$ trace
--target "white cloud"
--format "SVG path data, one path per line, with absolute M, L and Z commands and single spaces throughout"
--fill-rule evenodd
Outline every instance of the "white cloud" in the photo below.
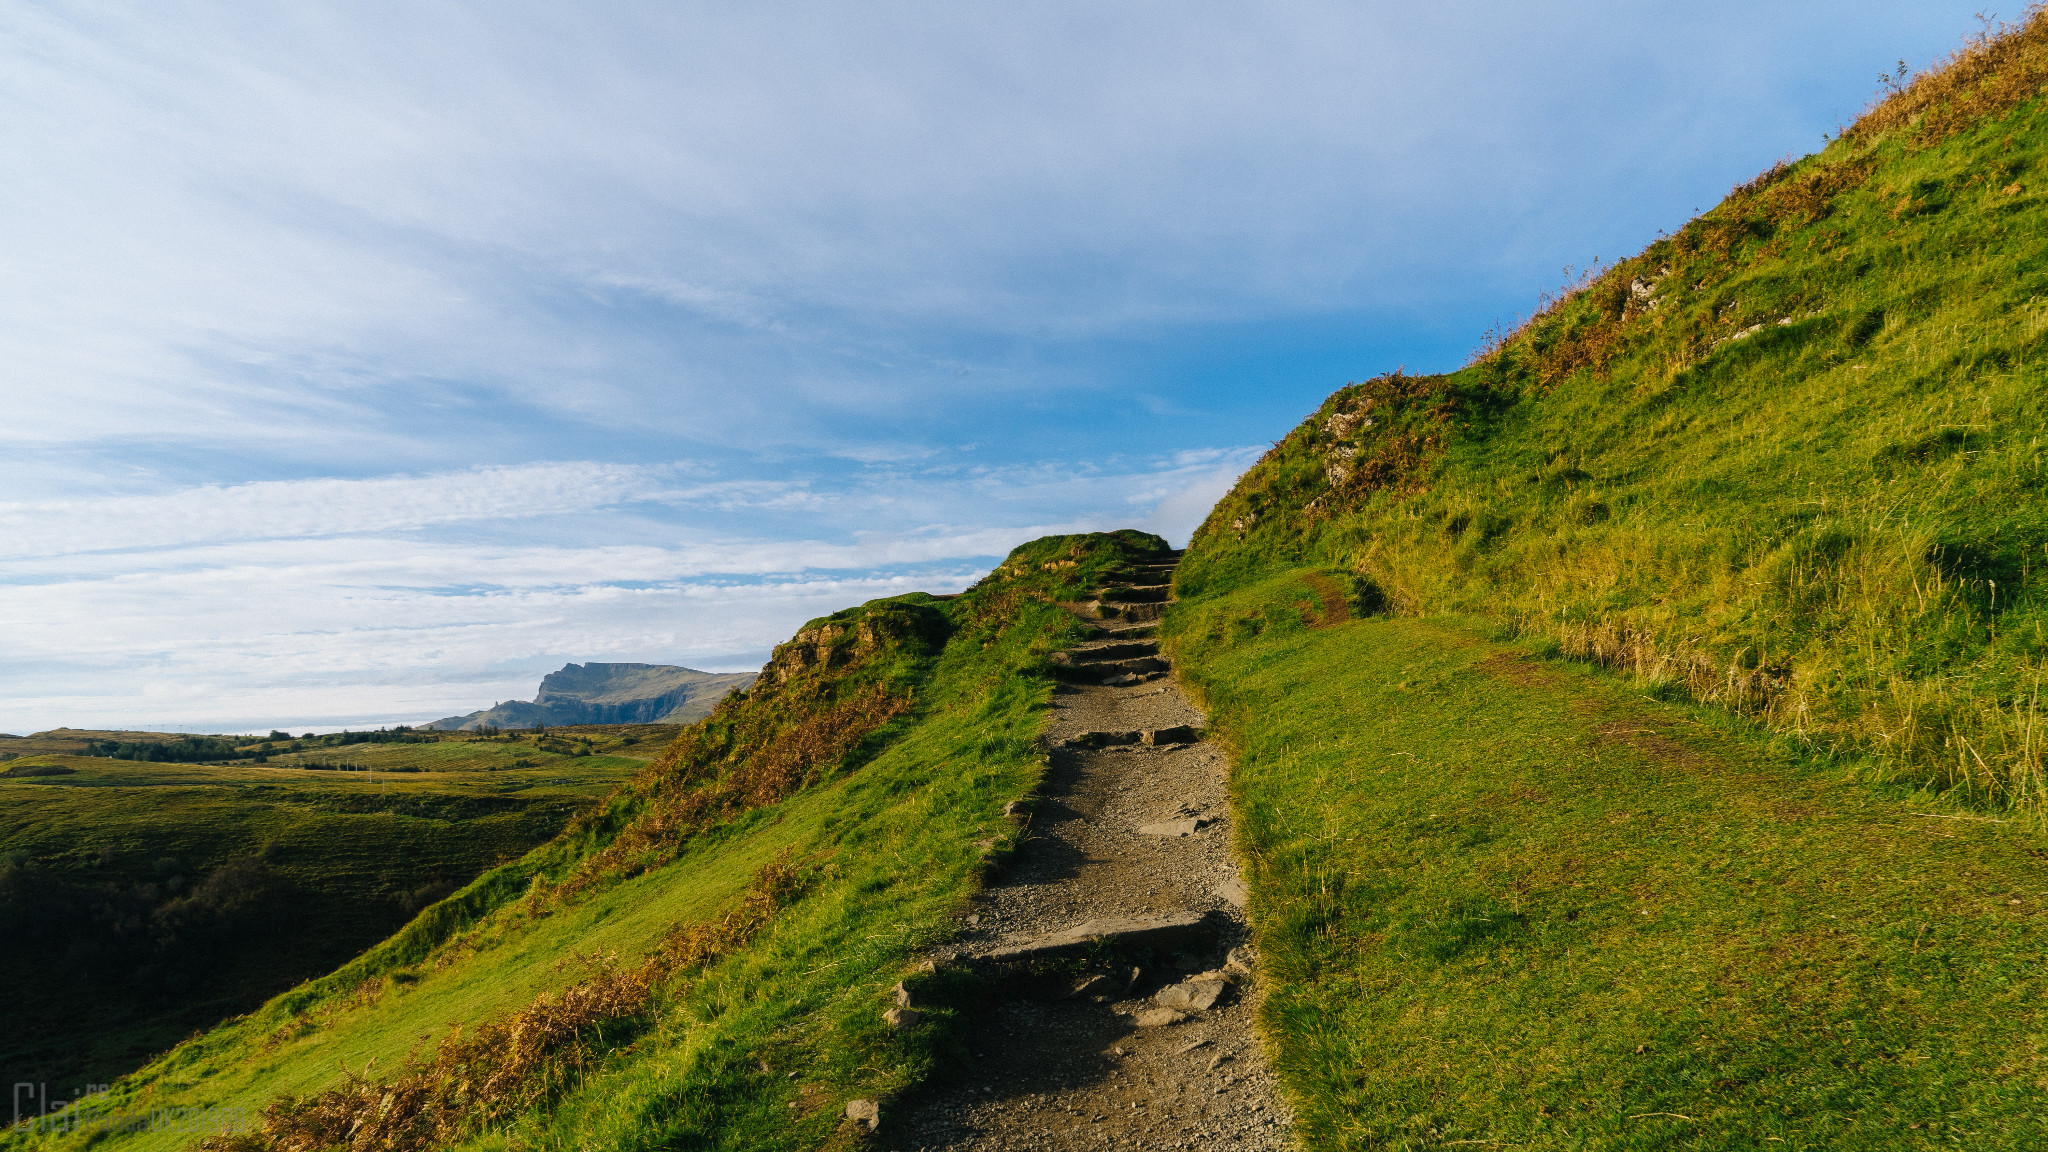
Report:
M 328 536 L 581 512 L 631 501 L 674 503 L 762 503 L 788 496 L 793 485 L 773 482 L 689 483 L 685 466 L 561 462 L 482 468 L 422 476 L 394 476 L 369 479 L 320 478 L 206 486 L 143 496 L 0 503 L 0 528 L 14 557 L 279 537 Z

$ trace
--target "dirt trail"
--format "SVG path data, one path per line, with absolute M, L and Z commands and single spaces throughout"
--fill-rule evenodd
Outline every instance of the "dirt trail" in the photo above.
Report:
M 1018 978 L 982 1029 L 970 1066 L 890 1127 L 889 1145 L 896 1150 L 1279 1149 L 1291 1146 L 1290 1124 L 1252 1027 L 1256 986 L 1244 944 L 1243 884 L 1232 856 L 1226 760 L 1219 749 L 1194 739 L 1206 722 L 1175 685 L 1146 625 L 1160 614 L 1171 565 L 1130 573 L 1133 584 L 1075 611 L 1101 626 L 1099 638 L 1077 649 L 1048 731 L 1052 764 L 1030 820 L 1030 834 L 1000 881 L 988 888 L 963 926 L 962 949 L 970 956 L 1043 943 L 1079 926 L 1157 913 L 1209 913 L 1204 929 L 1186 944 L 1124 947 L 1116 960 L 1052 977 Z M 1092 977 L 1096 982 L 1078 996 L 1063 995 Z M 1202 1008 L 1227 972 L 1220 999 Z M 1095 743 L 1148 737 L 1158 743 Z

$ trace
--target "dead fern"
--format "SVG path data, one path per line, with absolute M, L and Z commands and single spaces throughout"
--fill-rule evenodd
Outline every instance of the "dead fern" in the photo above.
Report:
M 1895 85 L 1844 133 L 1849 140 L 1867 144 L 1893 132 L 1905 132 L 1910 143 L 1924 148 L 2038 95 L 2048 83 L 2048 14 L 2040 2 L 2030 6 L 2019 24 L 1991 24 L 1949 56 L 1903 85 Z
M 680 748 L 658 762 L 645 808 L 605 848 L 585 858 L 562 882 L 551 889 L 537 888 L 528 898 L 531 912 L 673 860 L 692 835 L 749 809 L 783 800 L 840 765 L 871 734 L 911 710 L 911 699 L 893 692 L 887 684 L 876 684 L 852 698 L 833 702 L 819 700 L 776 710 L 781 723 L 764 727 L 758 743 L 744 738 L 731 742 L 720 755 L 706 755 L 718 749 L 679 740 Z
M 458 1031 L 441 1042 L 430 1058 L 411 1058 L 391 1078 L 374 1079 L 367 1070 L 347 1072 L 343 1085 L 308 1097 L 280 1097 L 265 1109 L 261 1126 L 254 1132 L 210 1138 L 197 1143 L 201 1152 L 416 1152 L 450 1145 L 556 1097 L 612 1051 L 613 1033 L 646 1016 L 660 992 L 678 975 L 707 965 L 741 948 L 804 889 L 813 871 L 783 858 L 759 872 L 741 901 L 719 918 L 674 931 L 635 968 L 620 968 L 616 955 L 587 958 L 595 974 L 466 1034 Z

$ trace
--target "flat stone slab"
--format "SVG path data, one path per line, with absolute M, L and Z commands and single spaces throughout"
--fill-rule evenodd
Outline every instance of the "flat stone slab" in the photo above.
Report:
M 1099 747 L 1119 745 L 1133 745 L 1141 743 L 1146 733 L 1142 731 L 1133 730 L 1129 731 L 1085 731 L 1071 738 L 1067 743 L 1084 747 Z
M 1188 817 L 1138 826 L 1138 834 L 1172 838 L 1194 835 L 1216 821 L 1211 817 Z
M 1207 973 L 1165 988 L 1155 995 L 1154 1003 L 1161 1007 L 1189 1013 L 1205 1011 L 1214 1006 L 1229 988 L 1229 982 L 1219 973 Z
M 1062 679 L 1081 682 L 1110 681 L 1123 677 L 1168 671 L 1171 665 L 1161 657 L 1148 655 L 1119 660 L 1108 660 L 1074 663 L 1054 662 L 1053 671 Z
M 1179 911 L 1093 919 L 1054 933 L 1032 939 L 1002 944 L 979 957 L 988 963 L 1016 963 L 1072 955 L 1104 943 L 1121 949 L 1170 948 L 1202 940 L 1214 940 L 1225 919 L 1213 911 Z

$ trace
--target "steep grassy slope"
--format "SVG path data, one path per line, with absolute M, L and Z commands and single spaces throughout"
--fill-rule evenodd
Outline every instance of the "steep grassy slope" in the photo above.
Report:
M 1819 155 L 1773 170 L 1649 250 L 1590 281 L 1447 377 L 1383 377 L 1340 390 L 1247 474 L 1191 542 L 1166 628 L 1181 673 L 1208 699 L 1216 737 L 1236 746 L 1235 799 L 1271 991 L 1262 1014 L 1311 1147 L 2039 1148 L 2048 1101 L 2041 770 L 2036 698 L 2044 650 L 2048 486 L 2040 472 L 2048 298 L 2048 120 L 2048 20 L 2036 15 L 1895 94 Z
M 1762 175 L 1711 211 L 1555 303 L 1462 371 L 1445 377 L 1385 377 L 1341 389 L 1250 472 L 1196 535 L 1181 581 L 1192 594 L 1300 563 L 1328 564 L 1367 577 L 1399 612 L 1475 612 L 1578 655 L 1625 668 L 1660 688 L 1749 712 L 1822 748 L 1868 757 L 1876 771 L 1968 792 L 1984 803 L 2038 808 L 2043 793 L 2036 685 L 2043 652 L 2048 483 L 2041 470 L 2048 298 L 2048 105 L 2038 95 L 2048 68 L 2048 22 L 2038 15 L 1894 95 L 1820 153 Z
M 1019 549 L 999 573 L 959 598 L 897 597 L 812 622 L 781 649 L 752 690 L 730 697 L 600 809 L 576 820 L 554 842 L 486 875 L 357 960 L 179 1048 L 43 1130 L 0 1139 L 27 1146 L 187 1147 L 193 1124 L 242 1121 L 226 1147 L 315 1147 L 338 1143 L 397 1148 L 476 1146 L 810 1148 L 842 1131 L 845 1100 L 904 1092 L 958 1045 L 945 979 L 930 980 L 927 1025 L 897 1034 L 880 1017 L 917 951 L 949 933 L 953 915 L 1015 833 L 1001 808 L 1033 787 L 1043 764 L 1036 737 L 1051 686 L 1044 659 L 1077 625 L 1051 603 L 1099 581 L 1106 570 L 1164 548 L 1156 538 L 1127 534 L 1043 540 Z

